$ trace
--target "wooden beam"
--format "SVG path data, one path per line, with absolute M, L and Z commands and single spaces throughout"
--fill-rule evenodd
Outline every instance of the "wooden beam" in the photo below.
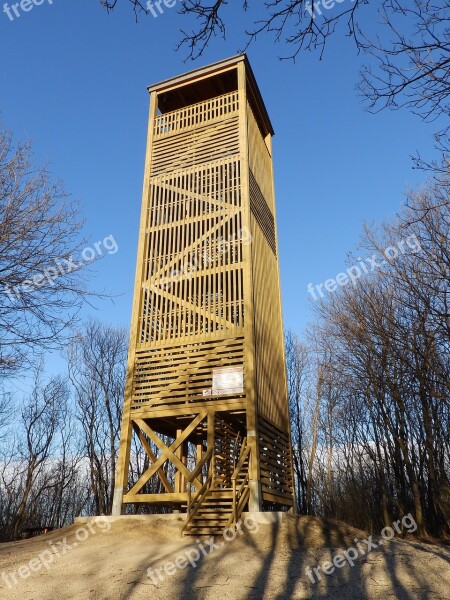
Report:
M 124 495 L 124 503 L 138 503 L 159 504 L 164 505 L 177 504 L 187 504 L 187 494 L 180 493 L 164 494 L 132 494 L 131 492 Z
M 173 444 L 169 447 L 161 440 L 151 428 L 142 421 L 137 423 L 160 449 L 162 453 L 158 460 L 162 459 L 162 463 L 169 459 L 175 466 L 185 477 L 189 477 L 190 472 L 182 462 L 176 455 L 173 449 L 174 445 L 176 444 L 178 448 L 190 434 L 195 427 L 192 427 L 192 424 L 177 438 Z M 192 483 L 198 488 L 200 488 L 202 484 L 198 479 L 194 479 Z M 207 415 L 203 414 L 198 416 L 195 422 L 201 417 L 200 422 Z M 156 466 L 154 464 L 151 470 L 153 475 Z
M 246 404 L 244 399 L 237 400 L 232 399 L 227 401 L 191 402 L 186 402 L 182 404 L 178 404 L 173 406 L 166 405 L 159 407 L 150 405 L 146 410 L 144 405 L 138 409 L 132 410 L 132 418 L 134 422 L 141 419 L 169 417 L 170 416 L 193 415 L 199 412 L 203 413 L 212 414 L 219 412 L 224 412 L 240 410 L 245 410 Z
M 137 343 L 139 339 L 139 321 L 141 296 L 140 289 L 144 268 L 145 240 L 145 230 L 147 223 L 149 208 L 149 199 L 151 160 L 151 150 L 155 120 L 157 111 L 157 98 L 156 93 L 151 93 L 150 100 L 144 180 L 140 221 L 140 229 L 135 276 L 134 291 L 127 369 L 124 404 L 122 420 L 114 499 L 112 511 L 112 515 L 120 515 L 122 511 L 122 500 L 124 492 L 128 485 L 128 479 L 132 433 L 131 414 L 132 396 Z

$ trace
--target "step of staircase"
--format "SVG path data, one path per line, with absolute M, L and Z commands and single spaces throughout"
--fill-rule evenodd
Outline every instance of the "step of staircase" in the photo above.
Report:
M 212 488 L 208 493 L 201 505 L 184 531 L 184 535 L 221 535 L 227 524 L 232 514 L 233 502 L 233 492 L 232 488 Z

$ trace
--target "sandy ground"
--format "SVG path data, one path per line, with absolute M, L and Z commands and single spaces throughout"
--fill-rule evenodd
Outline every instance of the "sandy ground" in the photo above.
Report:
M 181 522 L 163 520 L 102 522 L 73 526 L 30 540 L 0 545 L 0 599 L 5 600 L 62 600 L 66 599 L 95 600 L 289 600 L 312 599 L 359 600 L 364 599 L 441 600 L 450 599 L 450 547 L 438 544 L 428 544 L 396 538 L 380 545 L 380 538 L 374 538 L 377 548 L 356 558 L 353 568 L 347 563 L 329 576 L 321 575 L 321 580 L 313 583 L 304 571 L 307 566 L 316 567 L 351 546 L 356 546 L 354 539 L 358 538 L 361 548 L 368 548 L 362 541 L 366 534 L 335 522 L 324 522 L 318 519 L 288 517 L 281 523 L 251 526 L 259 531 L 237 533 L 236 539 L 228 541 L 216 537 L 217 548 L 211 547 L 207 538 L 201 540 L 203 551 L 194 538 L 181 538 L 180 533 Z M 188 554 L 195 566 L 187 563 Z M 150 567 L 153 579 L 146 573 Z

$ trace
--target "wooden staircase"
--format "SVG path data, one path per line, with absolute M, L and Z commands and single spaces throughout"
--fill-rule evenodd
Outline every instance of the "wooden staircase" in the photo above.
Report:
M 185 535 L 221 535 L 226 528 L 231 526 L 238 521 L 247 503 L 250 494 L 249 487 L 249 471 L 250 451 L 244 439 L 240 448 L 239 460 L 229 477 L 225 477 L 222 469 L 217 476 L 214 465 L 215 461 L 210 450 L 189 479 L 193 481 L 206 461 L 210 459 L 208 476 L 204 484 L 194 497 L 191 496 L 191 481 L 188 482 L 189 486 L 187 514 L 187 520 L 181 532 Z M 224 477 L 231 485 L 224 485 Z

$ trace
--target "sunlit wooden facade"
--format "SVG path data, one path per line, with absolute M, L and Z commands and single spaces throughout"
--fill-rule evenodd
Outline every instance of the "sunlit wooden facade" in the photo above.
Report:
M 246 55 L 241 55 L 150 87 L 150 114 L 128 369 L 114 508 L 115 515 L 123 513 L 127 504 L 145 503 L 189 512 L 186 533 L 212 532 L 238 518 L 243 510 L 257 511 L 293 508 L 294 501 L 279 278 L 272 156 L 272 127 Z M 149 459 L 149 469 L 136 481 L 130 480 L 129 463 L 133 435 L 137 436 Z M 148 493 L 148 483 L 152 477 L 160 477 L 162 493 Z

